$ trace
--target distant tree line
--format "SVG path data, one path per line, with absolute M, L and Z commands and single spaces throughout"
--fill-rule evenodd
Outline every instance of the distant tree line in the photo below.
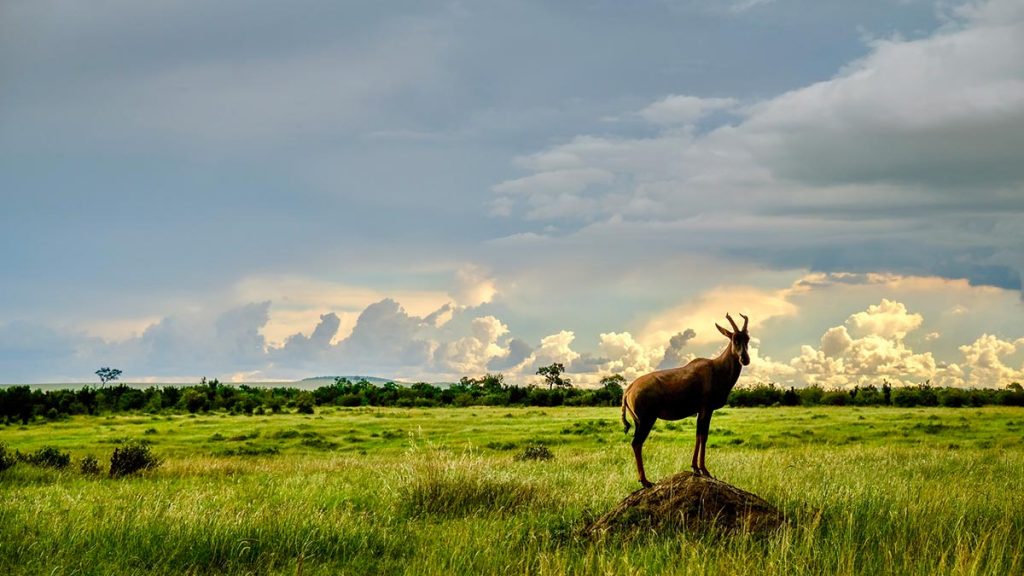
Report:
M 287 387 L 235 386 L 204 378 L 196 385 L 135 388 L 125 384 L 44 391 L 25 385 L 0 388 L 0 423 L 28 423 L 39 419 L 56 420 L 71 415 L 128 412 L 225 412 L 239 414 L 271 414 L 285 412 L 314 413 L 317 406 L 432 407 L 497 406 L 619 406 L 625 381 L 621 375 L 606 376 L 595 389 L 507 385 L 501 373 L 474 378 L 465 377 L 448 387 L 428 384 L 399 385 L 391 382 L 378 386 L 365 380 L 352 381 L 338 377 L 332 384 L 309 390 Z M 1017 382 L 1004 389 L 966 389 L 932 386 L 926 383 L 919 386 L 893 387 L 886 382 L 880 387 L 871 386 L 840 390 L 826 390 L 820 387 L 782 388 L 772 383 L 733 389 L 728 405 L 739 407 L 768 406 L 940 406 L 959 407 L 993 405 L 1024 406 L 1024 389 Z
M 951 387 L 936 387 L 927 382 L 921 385 L 893 387 L 886 381 L 880 386 L 856 386 L 850 389 L 838 389 L 826 390 L 819 386 L 782 388 L 771 383 L 733 389 L 727 404 L 738 407 L 771 406 L 882 406 L 913 407 L 919 406 L 974 407 L 989 405 L 1024 406 L 1024 388 L 1018 383 L 1013 383 L 1003 389 L 981 388 L 967 389 Z
M 401 385 L 391 382 L 378 386 L 365 380 L 351 381 L 346 378 L 336 378 L 334 383 L 311 390 L 286 387 L 235 386 L 204 378 L 196 385 L 135 388 L 122 383 L 114 386 L 85 386 L 79 389 L 40 390 L 23 385 L 0 388 L 0 423 L 28 423 L 37 419 L 55 420 L 70 415 L 128 412 L 179 412 L 198 413 L 215 411 L 239 414 L 261 414 L 285 412 L 314 413 L 317 406 L 334 406 L 427 407 L 488 405 L 501 406 L 619 406 L 625 379 L 618 375 L 605 377 L 597 389 L 580 389 L 566 386 L 548 389 L 535 386 L 507 385 L 501 373 L 475 378 L 464 377 L 458 382 L 445 387 L 424 383 Z

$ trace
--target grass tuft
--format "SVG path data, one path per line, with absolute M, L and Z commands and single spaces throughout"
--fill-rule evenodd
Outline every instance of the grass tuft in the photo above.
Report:
M 543 490 L 534 484 L 503 475 L 484 465 L 481 460 L 472 456 L 453 458 L 438 454 L 412 469 L 405 484 L 400 488 L 399 509 L 405 515 L 411 517 L 433 516 L 450 517 L 460 517 L 499 514 L 510 514 L 535 505 L 543 505 L 547 498 Z

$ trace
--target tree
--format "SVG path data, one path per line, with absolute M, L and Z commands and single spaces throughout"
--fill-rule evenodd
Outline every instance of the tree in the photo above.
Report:
M 537 370 L 536 374 L 543 376 L 550 389 L 556 386 L 561 387 L 571 388 L 571 379 L 567 377 L 563 378 L 561 375 L 565 369 L 563 363 L 554 363 L 549 366 L 542 367 Z
M 109 382 L 116 381 L 122 373 L 122 371 L 118 369 L 107 367 L 103 367 L 94 372 L 99 378 L 101 382 L 101 386 L 105 386 Z
M 622 375 L 618 374 L 612 374 L 601 378 L 600 383 L 600 388 L 594 391 L 594 398 L 596 403 L 601 405 L 614 406 L 620 405 L 626 381 Z

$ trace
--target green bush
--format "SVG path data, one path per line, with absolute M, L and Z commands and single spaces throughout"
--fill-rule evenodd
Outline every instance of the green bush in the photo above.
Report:
M 295 405 L 299 414 L 314 414 L 315 410 L 314 409 L 315 401 L 313 396 L 311 393 L 303 391 L 298 394 L 296 398 Z
M 811 406 L 820 404 L 825 393 L 824 389 L 817 385 L 813 385 L 799 390 L 798 392 L 802 405 Z
M 852 399 L 848 392 L 840 390 L 833 390 L 831 391 L 825 392 L 821 398 L 820 403 L 824 405 L 839 406 L 844 406 L 849 404 Z
M 136 441 L 124 443 L 121 447 L 115 449 L 111 457 L 109 475 L 113 477 L 119 477 L 135 473 L 143 470 L 155 468 L 161 464 L 161 460 L 152 453 L 147 443 Z
M 532 444 L 525 447 L 520 453 L 516 455 L 515 460 L 520 461 L 534 460 L 543 461 L 554 459 L 554 455 L 547 446 L 540 444 Z
M 362 405 L 363 399 L 361 395 L 352 393 L 354 394 L 346 394 L 339 396 L 337 401 L 339 406 L 348 407 L 357 407 Z
M 67 468 L 71 461 L 70 453 L 64 453 L 53 447 L 46 446 L 35 452 L 24 456 L 25 461 L 34 465 L 59 469 Z
M 96 457 L 90 454 L 83 457 L 80 461 L 79 467 L 82 474 L 91 475 L 99 474 L 101 471 L 98 460 Z
M 10 452 L 6 443 L 0 441 L 0 472 L 13 466 L 16 462 L 15 456 Z
M 953 388 L 947 388 L 940 391 L 938 397 L 938 401 L 940 405 L 948 407 L 959 407 L 971 404 L 971 397 L 969 392 L 965 390 Z

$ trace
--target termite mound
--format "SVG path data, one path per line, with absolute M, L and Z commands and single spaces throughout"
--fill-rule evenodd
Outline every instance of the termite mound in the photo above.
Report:
M 587 535 L 596 536 L 612 533 L 631 532 L 647 530 L 659 532 L 678 531 L 701 533 L 710 531 L 729 532 L 740 531 L 750 533 L 768 532 L 780 526 L 784 520 L 783 513 L 760 497 L 719 480 L 686 471 L 662 480 L 651 487 L 638 490 L 627 497 L 611 510 L 590 523 L 584 530 Z

